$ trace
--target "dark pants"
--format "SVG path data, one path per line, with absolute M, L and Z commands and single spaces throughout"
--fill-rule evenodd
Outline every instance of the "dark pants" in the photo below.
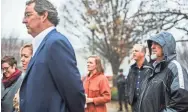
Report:
M 134 98 L 133 103 L 131 106 L 132 108 L 132 112 L 137 112 L 138 110 L 138 104 L 136 103 L 138 103 Z
M 124 102 L 124 105 L 127 112 L 128 112 L 128 104 L 127 97 L 125 95 L 125 89 L 121 88 L 118 88 L 118 96 L 119 106 L 119 110 L 122 110 L 122 102 Z

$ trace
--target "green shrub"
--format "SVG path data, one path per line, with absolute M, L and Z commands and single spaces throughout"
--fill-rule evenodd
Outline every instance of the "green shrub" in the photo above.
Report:
M 118 92 L 117 87 L 112 87 L 111 90 L 111 100 L 113 100 L 117 101 L 118 99 Z

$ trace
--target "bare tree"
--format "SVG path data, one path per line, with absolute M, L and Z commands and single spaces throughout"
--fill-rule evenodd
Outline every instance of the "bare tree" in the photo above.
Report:
M 178 60 L 186 69 L 188 72 L 188 54 L 187 50 L 188 44 L 187 45 L 188 42 L 186 41 L 181 42 L 183 41 L 181 41 L 176 42 L 178 43 L 177 46 L 178 44 L 177 49 L 177 58 Z
M 131 48 L 134 43 L 138 41 L 138 39 L 133 37 L 135 37 L 133 30 L 135 27 L 135 23 L 134 19 L 128 19 L 129 17 L 130 5 L 133 0 L 79 0 L 81 1 L 77 1 L 77 5 L 74 1 L 69 1 L 69 3 L 63 5 L 62 7 L 63 15 L 62 13 L 63 21 L 63 27 L 66 28 L 69 33 L 79 38 L 81 37 L 87 39 L 87 44 L 94 55 L 96 53 L 99 55 L 104 57 L 111 64 L 113 73 L 115 75 L 117 75 L 120 66 L 124 58 L 129 55 L 130 48 Z M 84 9 L 79 9 L 80 7 L 84 7 Z M 79 21 L 78 23 L 78 18 L 82 18 Z M 71 5 L 72 9 L 70 9 L 70 7 L 67 7 Z M 91 33 L 89 34 L 86 32 L 90 31 Z M 75 16 L 77 14 L 76 18 L 74 21 Z M 74 4 L 76 4 L 74 8 L 73 9 Z
M 175 28 L 182 31 L 188 36 L 188 4 L 187 0 L 145 0 L 141 2 L 140 3 L 140 7 L 138 8 L 138 12 L 133 16 L 134 18 L 137 17 L 137 30 L 140 31 L 141 35 L 146 34 L 150 33 L 148 32 L 156 33 L 160 32 L 162 30 L 168 30 L 174 28 Z
M 20 49 L 22 45 L 23 47 L 24 41 L 25 40 L 22 40 L 18 39 L 18 36 L 14 36 L 12 33 L 11 35 L 7 37 L 3 36 L 1 39 L 1 57 L 8 56 L 14 56 L 15 58 L 18 62 L 19 64 L 20 60 Z

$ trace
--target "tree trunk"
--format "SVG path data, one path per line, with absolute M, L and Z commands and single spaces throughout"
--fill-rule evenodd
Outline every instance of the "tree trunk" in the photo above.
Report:
M 110 62 L 111 64 L 112 69 L 113 73 L 113 86 L 116 86 L 116 77 L 117 77 L 120 65 L 120 62 L 115 60 L 112 61 L 114 62 Z

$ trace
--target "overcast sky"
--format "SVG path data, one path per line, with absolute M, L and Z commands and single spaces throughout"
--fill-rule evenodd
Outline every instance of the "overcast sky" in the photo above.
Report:
M 1 10 L 2 14 L 1 19 L 2 20 L 1 27 L 2 35 L 9 35 L 10 33 L 14 33 L 18 34 L 20 38 L 30 38 L 31 40 L 31 36 L 27 34 L 27 32 L 24 24 L 22 24 L 22 19 L 24 14 L 25 4 L 26 0 L 2 0 L 1 2 L 2 6 Z M 57 8 L 59 8 L 61 3 L 64 3 L 69 0 L 49 0 L 52 1 L 55 6 L 57 6 Z M 182 37 L 181 33 L 177 33 L 179 32 L 173 29 L 169 31 L 172 32 L 175 36 L 177 38 Z M 136 3 L 138 2 L 134 2 L 134 8 Z M 136 9 L 135 7 L 133 10 Z M 71 38 L 70 36 L 69 38 Z
M 12 32 L 17 34 L 20 35 L 20 38 L 26 38 L 28 36 L 27 31 L 24 24 L 22 24 L 22 20 L 24 15 L 25 6 L 25 2 L 28 0 L 2 0 L 1 3 L 2 8 L 1 13 L 2 11 L 2 18 L 1 16 L 2 22 L 2 27 L 1 25 L 2 30 L 2 34 L 5 35 L 7 35 Z M 66 2 L 66 0 L 49 0 L 52 1 L 55 6 L 58 7 L 61 5 L 59 4 L 63 2 L 62 1 Z

